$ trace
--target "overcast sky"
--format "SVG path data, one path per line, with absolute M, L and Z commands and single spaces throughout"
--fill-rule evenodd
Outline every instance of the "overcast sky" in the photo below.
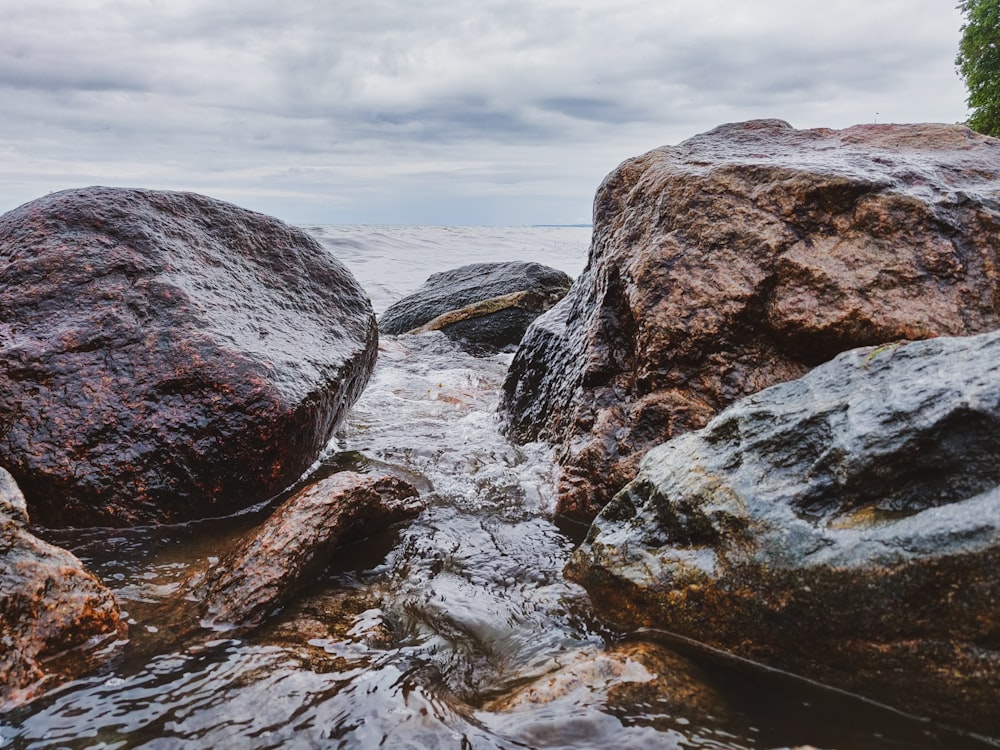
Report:
M 98 184 L 198 191 L 297 223 L 479 224 L 589 223 L 593 194 L 601 179 L 622 160 L 660 145 L 674 143 L 726 122 L 776 116 L 798 127 L 844 127 L 861 122 L 960 122 L 967 116 L 964 89 L 953 68 L 962 18 L 948 0 L 410 0 L 0 0 L 0 212 L 59 188 Z

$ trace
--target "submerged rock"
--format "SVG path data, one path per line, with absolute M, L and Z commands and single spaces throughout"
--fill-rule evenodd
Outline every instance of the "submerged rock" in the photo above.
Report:
M 48 526 L 145 524 L 219 515 L 266 499 L 293 482 L 312 463 L 366 383 L 377 355 L 377 330 L 371 304 L 350 273 L 305 232 L 265 216 L 196 194 L 95 187 L 51 194 L 0 216 L 0 458 L 22 486 L 35 522 Z
M 846 349 L 896 340 L 982 333 L 1000 326 L 996 246 L 1000 245 L 1000 142 L 956 125 L 864 125 L 842 130 L 796 130 L 777 120 L 729 125 L 624 162 L 599 187 L 594 206 L 594 233 L 588 266 L 565 299 L 533 324 L 522 341 L 503 389 L 501 411 L 511 436 L 522 441 L 545 439 L 559 446 L 561 508 L 593 514 L 634 475 L 638 460 L 653 444 L 703 425 L 721 409 L 748 394 L 795 377 Z
M 308 584 L 328 563 L 333 550 L 341 544 L 367 536 L 393 523 L 415 516 L 424 506 L 414 486 L 395 476 L 368 476 L 352 472 L 340 472 L 308 486 L 281 504 L 260 528 L 250 533 L 193 588 L 189 595 L 201 600 L 205 624 L 213 627 L 247 629 L 260 625 L 268 615 Z
M 494 351 L 515 345 L 520 341 L 527 327 L 539 314 L 549 309 L 567 293 L 572 280 L 564 273 L 537 263 L 513 262 L 472 264 L 448 271 L 431 275 L 417 291 L 388 308 L 378 323 L 383 334 L 421 333 L 436 329 L 474 351 Z
M 81 675 L 99 664 L 107 655 L 108 642 L 124 636 L 128 628 L 120 618 L 119 606 L 113 594 L 85 569 L 82 562 L 68 551 L 42 541 L 27 530 L 28 516 L 24 498 L 10 474 L 0 467 L 0 709 L 30 700 L 55 683 Z
M 397 643 L 387 616 L 381 608 L 381 600 L 374 585 L 354 582 L 351 586 L 336 586 L 311 592 L 299 599 L 282 611 L 282 617 L 270 621 L 254 635 L 255 642 L 278 646 L 287 651 L 297 653 L 310 670 L 317 672 L 340 670 L 369 665 L 378 654 L 394 647 Z
M 1000 332 L 968 338 L 947 338 L 846 352 L 798 380 L 769 388 L 726 409 L 706 426 L 649 451 L 636 478 L 600 513 L 566 571 L 584 585 L 605 616 L 626 627 L 656 627 L 925 716 L 1000 738 L 996 699 L 1000 689 L 1000 463 L 1000 338 Z
M 567 713 L 583 704 L 601 705 L 608 713 L 619 714 L 633 711 L 637 705 L 649 708 L 645 720 L 661 731 L 683 729 L 693 724 L 702 728 L 730 720 L 730 710 L 725 698 L 712 685 L 711 678 L 697 665 L 682 655 L 652 642 L 632 642 L 618 645 L 608 651 L 584 650 L 566 652 L 556 669 L 487 704 L 484 709 L 491 712 L 510 713 L 528 742 L 539 739 L 534 734 L 551 730 L 552 720 L 560 716 L 560 706 Z M 534 722 L 538 723 L 537 732 L 531 731 Z M 537 711 L 545 706 L 550 710 Z M 501 723 L 497 717 L 492 723 Z

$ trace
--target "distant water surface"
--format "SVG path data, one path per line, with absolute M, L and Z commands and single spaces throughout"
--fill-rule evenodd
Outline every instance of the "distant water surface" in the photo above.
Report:
M 392 303 L 418 288 L 430 274 L 472 263 L 518 260 L 538 262 L 564 271 L 575 278 L 584 268 L 591 235 L 590 227 L 455 227 L 433 226 L 310 225 L 304 227 L 345 262 L 368 293 L 378 314 Z

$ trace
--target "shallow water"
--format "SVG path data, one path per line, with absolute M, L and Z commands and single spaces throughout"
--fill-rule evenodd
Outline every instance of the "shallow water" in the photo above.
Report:
M 234 517 L 160 529 L 50 531 L 47 537 L 74 550 L 117 592 L 132 621 L 130 639 L 106 671 L 60 688 L 34 703 L 0 717 L 0 748 L 375 748 L 788 748 L 807 745 L 834 750 L 979 747 L 984 745 L 805 682 L 720 657 L 661 633 L 613 633 L 594 620 L 585 591 L 562 578 L 561 570 L 583 529 L 553 518 L 553 466 L 543 445 L 513 446 L 497 432 L 496 397 L 510 354 L 478 359 L 460 352 L 439 333 L 384 339 L 374 378 L 331 447 L 326 464 L 402 472 L 421 487 L 429 506 L 415 521 L 341 550 L 322 579 L 258 633 L 238 639 L 207 631 L 179 632 L 171 598 L 191 570 L 212 564 L 226 543 L 262 519 L 265 508 Z M 474 230 L 324 227 L 312 229 L 369 286 L 378 311 L 416 287 L 430 273 L 477 260 L 536 259 L 577 274 L 585 261 L 586 229 Z

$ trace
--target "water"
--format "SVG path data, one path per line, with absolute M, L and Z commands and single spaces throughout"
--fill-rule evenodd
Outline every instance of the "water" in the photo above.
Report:
M 494 416 L 498 390 L 511 355 L 474 359 L 437 333 L 416 337 L 384 337 L 374 378 L 331 447 L 330 464 L 404 472 L 423 489 L 429 507 L 412 523 L 341 550 L 323 577 L 298 601 L 253 635 L 237 639 L 203 631 L 181 636 L 165 623 L 181 580 L 218 557 L 228 542 L 260 521 L 264 512 L 153 530 L 48 532 L 49 539 L 73 549 L 115 590 L 131 620 L 130 639 L 106 670 L 58 689 L 28 706 L 0 716 L 0 748 L 607 748 L 785 748 L 810 746 L 832 750 L 983 747 L 980 743 L 813 685 L 712 654 L 658 632 L 618 633 L 594 620 L 586 593 L 560 574 L 583 530 L 553 517 L 553 470 L 550 453 L 544 445 L 513 446 L 499 434 Z M 577 275 L 584 265 L 590 230 L 578 228 L 472 229 L 468 228 L 310 227 L 310 231 L 352 268 L 380 312 L 437 271 L 487 260 L 536 260 Z
M 430 274 L 472 263 L 504 261 L 535 261 L 564 271 L 574 278 L 584 269 L 591 231 L 588 227 L 432 227 L 362 226 L 306 226 L 308 230 L 348 266 L 370 296 L 377 315 L 394 302 L 415 290 Z

